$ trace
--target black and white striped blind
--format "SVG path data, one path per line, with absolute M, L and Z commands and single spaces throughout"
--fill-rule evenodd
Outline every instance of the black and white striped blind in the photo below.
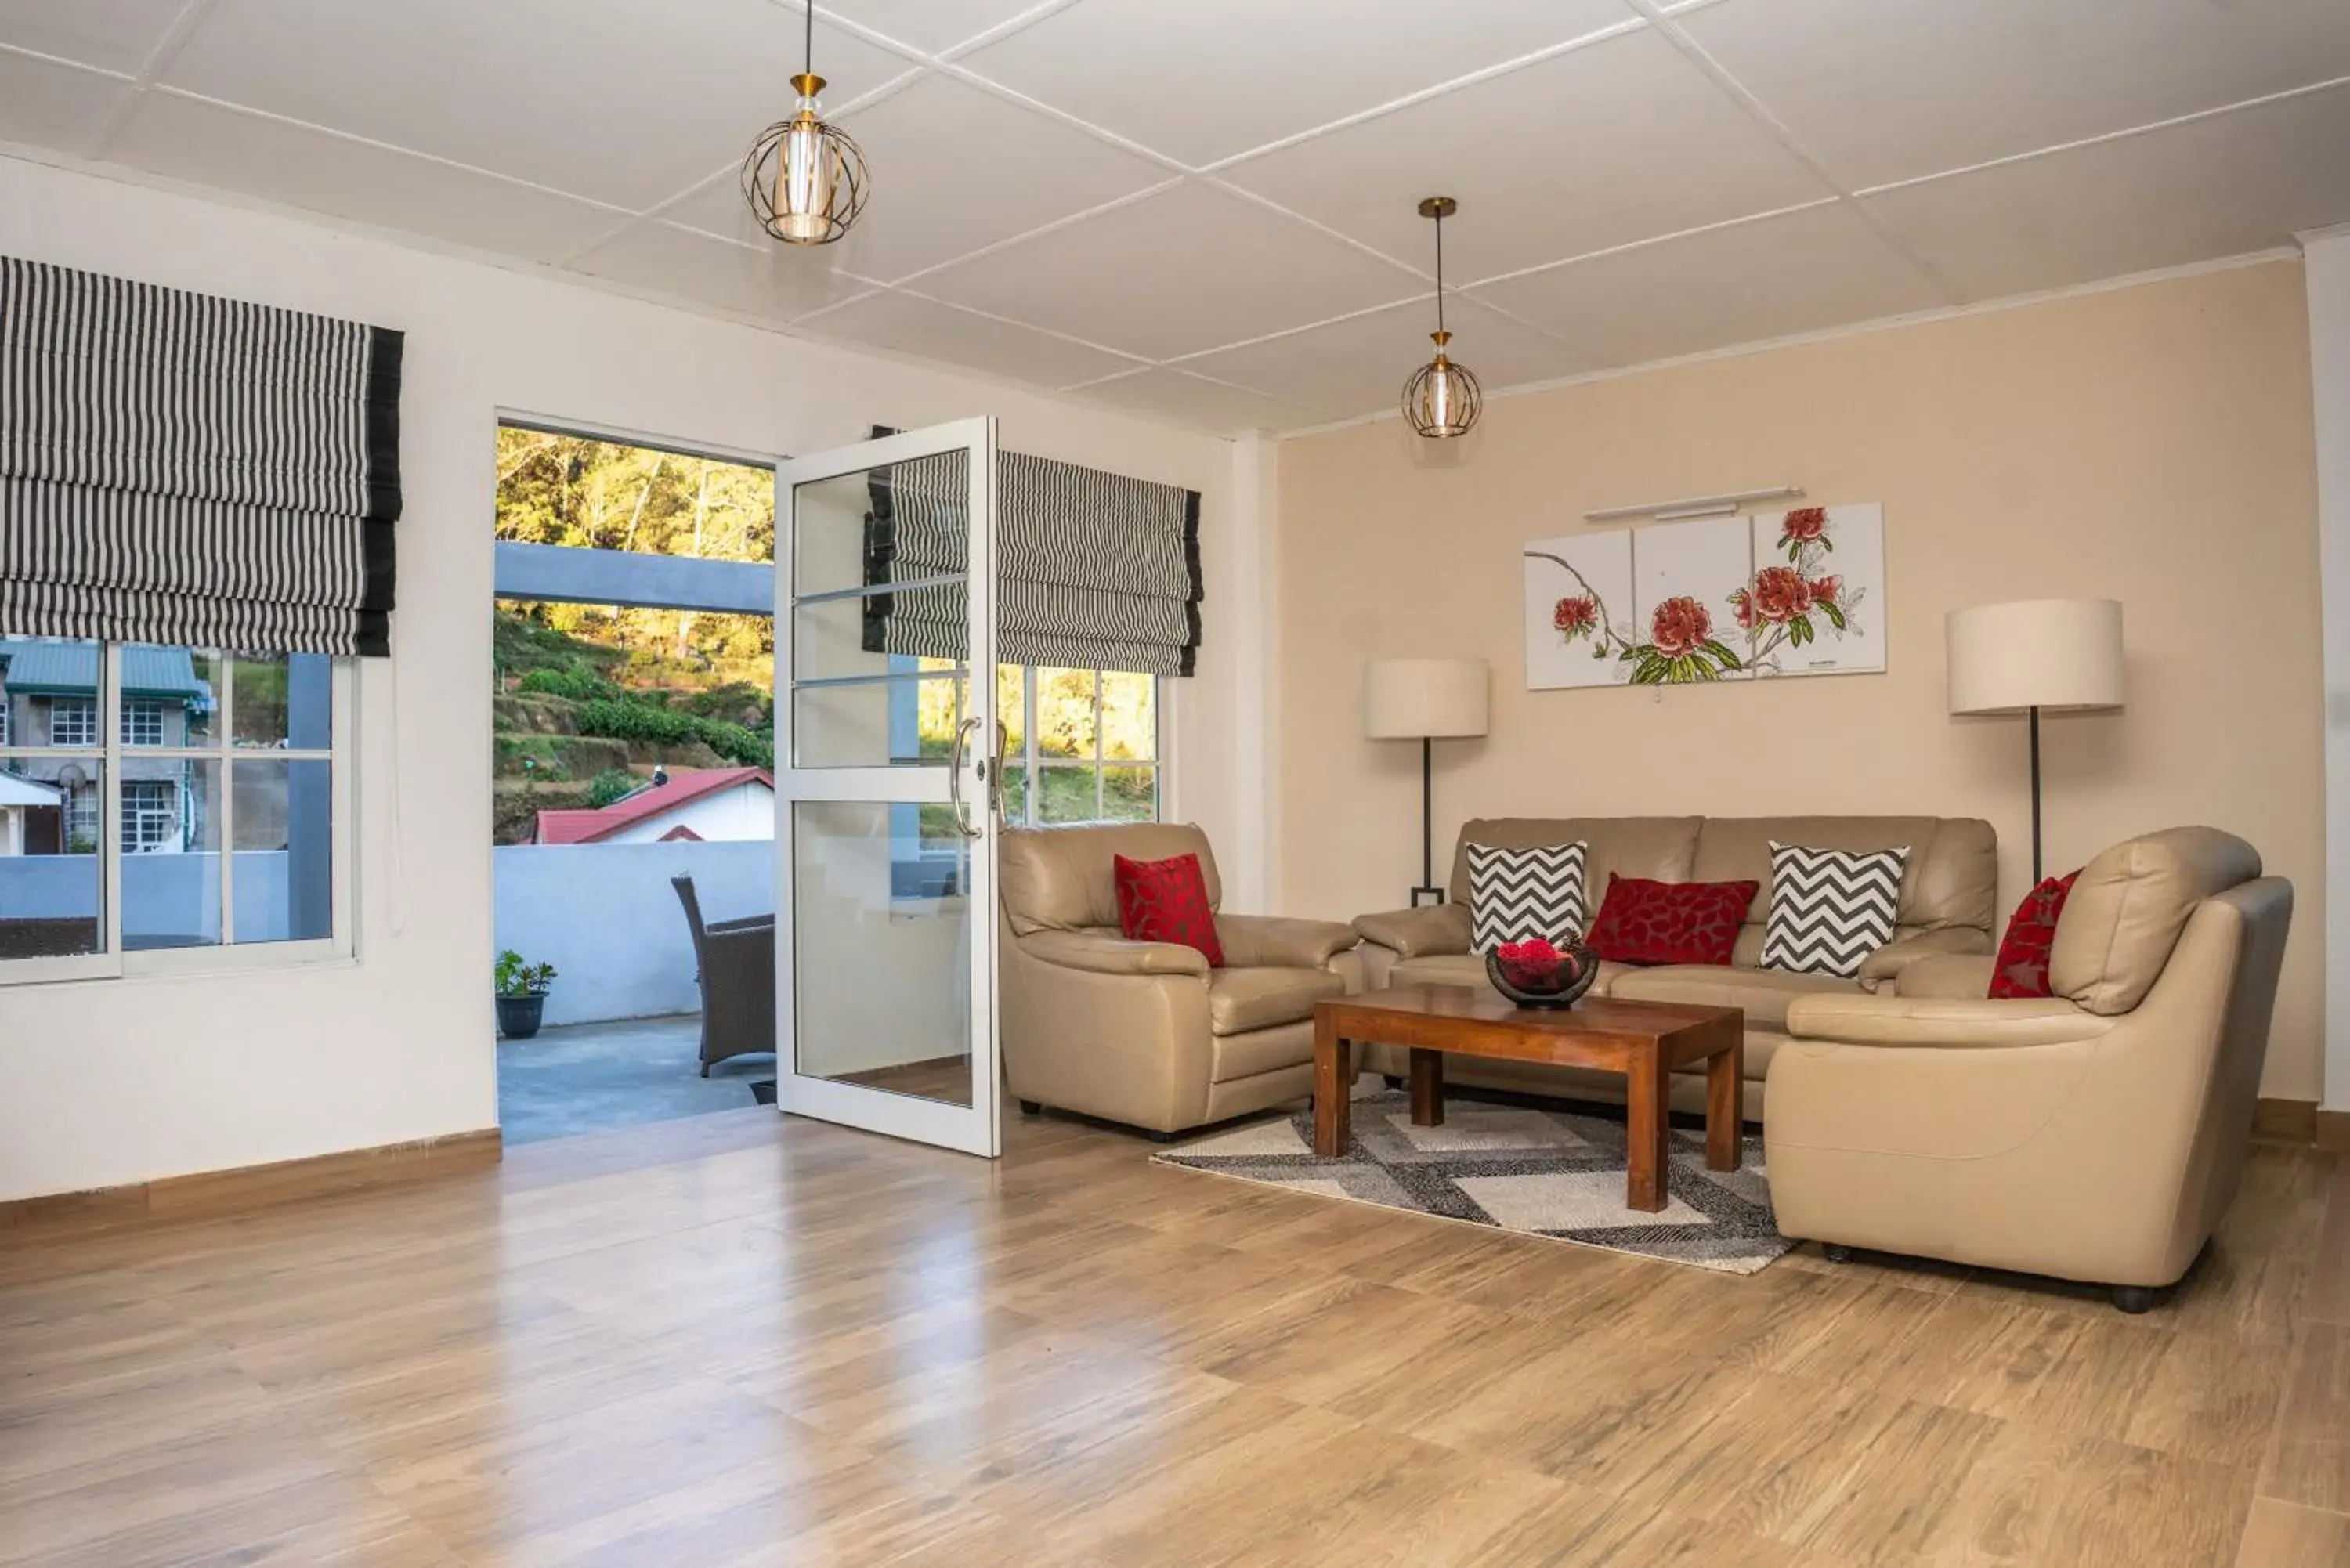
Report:
M 1005 663 L 1189 676 L 1201 641 L 1198 493 L 1049 459 L 1003 452 L 998 457 L 997 657 Z M 866 529 L 867 585 L 911 582 L 967 570 L 966 479 L 961 453 L 877 469 L 869 483 L 871 508 Z M 957 659 L 966 657 L 966 601 L 960 583 L 904 588 L 868 598 L 863 646 L 869 650 Z
M 269 651 L 386 655 L 394 585 L 393 524 L 401 509 L 398 446 L 402 334 L 367 325 L 181 291 L 20 259 L 0 256 L 0 630 L 28 634 Z

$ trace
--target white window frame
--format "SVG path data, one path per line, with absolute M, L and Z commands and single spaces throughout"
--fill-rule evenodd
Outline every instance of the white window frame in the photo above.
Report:
M 1007 767 L 1021 767 L 1024 780 L 1023 815 L 1018 821 L 1006 816 L 1006 825 L 1016 827 L 1068 826 L 1106 823 L 1106 771 L 1113 768 L 1147 767 L 1153 771 L 1154 815 L 1147 821 L 1168 821 L 1169 771 L 1165 761 L 1169 687 L 1164 676 L 1145 675 L 1153 684 L 1153 727 L 1151 756 L 1140 758 L 1107 758 L 1102 721 L 1102 670 L 1094 670 L 1093 750 L 1090 757 L 1056 757 L 1039 753 L 1036 732 L 1038 666 L 1022 666 L 1022 753 L 1006 759 Z M 1084 823 L 1041 823 L 1036 816 L 1041 797 L 1041 771 L 1051 767 L 1092 772 L 1095 788 L 1095 814 Z
M 102 723 L 104 716 L 120 711 L 122 645 L 101 643 L 100 691 L 92 707 L 104 745 L 9 747 L 8 758 L 94 761 L 101 764 L 99 855 L 102 892 L 100 922 L 107 950 L 90 954 L 0 960 L 0 987 L 61 981 L 185 975 L 299 967 L 350 960 L 355 948 L 357 824 L 357 661 L 336 657 L 330 671 L 330 745 L 324 749 L 238 746 L 233 742 L 234 656 L 213 651 L 215 670 L 215 721 L 205 744 L 126 747 L 121 725 Z M 218 762 L 221 769 L 216 816 L 220 856 L 221 940 L 199 946 L 125 952 L 122 948 L 122 862 L 130 851 L 123 840 L 123 761 L 134 748 L 139 761 Z M 239 943 L 234 937 L 234 859 L 233 767 L 237 761 L 327 761 L 330 765 L 331 936 L 322 939 Z
M 100 705 L 96 698 L 66 698 L 51 697 L 50 701 L 50 730 L 48 746 L 53 749 L 89 753 L 99 749 L 99 712 Z M 81 716 L 76 725 L 78 739 L 62 739 L 58 733 L 60 717 L 68 711 Z
M 151 699 L 130 699 L 124 701 L 120 710 L 123 744 L 127 747 L 147 749 L 162 746 L 164 725 L 163 703 Z M 153 739 L 142 739 L 142 732 L 151 731 Z
M 187 786 L 176 780 L 125 779 L 121 786 L 124 792 L 124 853 L 153 854 L 173 846 L 182 831 L 179 810 L 174 808 Z M 150 826 L 160 821 L 170 831 L 151 844 L 143 837 Z M 163 804 L 160 810 L 148 803 L 150 790 L 165 792 Z

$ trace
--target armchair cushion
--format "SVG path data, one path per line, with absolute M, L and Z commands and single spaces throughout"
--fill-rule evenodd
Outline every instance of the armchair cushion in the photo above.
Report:
M 1328 921 L 1263 916 L 1219 914 L 1214 920 L 1228 967 L 1322 968 L 1339 953 L 1356 947 L 1359 940 L 1353 927 Z
M 1904 968 L 1898 978 L 1887 983 L 1877 994 L 1911 999 L 1985 1000 L 1996 961 L 1990 953 L 1947 953 L 1928 955 Z
M 1865 995 L 1807 995 L 1789 1004 L 1787 1031 L 1800 1041 L 1868 1046 L 1978 1049 L 2054 1044 L 2095 1039 L 2115 1028 L 2115 1020 L 2088 1012 L 2064 998 L 2001 1001 L 1873 996 Z
M 2050 989 L 2094 1012 L 2111 1016 L 2137 1007 L 2162 972 L 2190 914 L 2202 900 L 2262 875 L 2259 853 L 2244 840 L 2212 827 L 2178 827 L 2128 840 L 2099 853 L 2078 874 L 2060 918 L 2050 955 Z
M 1128 940 L 1176 943 L 1192 947 L 1204 955 L 1211 968 L 1222 967 L 1225 961 L 1215 922 L 1215 913 L 1198 854 L 1189 853 L 1145 863 L 1119 855 L 1114 857 L 1114 880 L 1121 934 Z
M 1323 969 L 1259 967 L 1222 969 L 1213 974 L 1209 981 L 1209 1021 L 1211 1034 L 1225 1037 L 1310 1019 L 1316 1002 L 1344 995 L 1345 984 L 1339 976 Z
M 1037 960 L 1066 968 L 1104 974 L 1141 976 L 1180 975 L 1207 976 L 1211 969 L 1204 954 L 1184 944 L 1129 940 L 1106 932 L 1080 930 L 1040 930 L 1017 939 L 1023 952 Z
M 1359 916 L 1352 924 L 1362 938 L 1394 950 L 1400 958 L 1410 959 L 1443 954 L 1467 954 L 1471 950 L 1471 913 L 1470 905 L 1463 901 Z
M 1990 947 L 1987 934 L 1971 927 L 1950 927 L 1915 932 L 1885 944 L 1863 961 L 1857 977 L 1864 990 L 1874 992 L 1905 973 L 1909 967 L 1928 958 L 1956 954 L 1987 954 Z

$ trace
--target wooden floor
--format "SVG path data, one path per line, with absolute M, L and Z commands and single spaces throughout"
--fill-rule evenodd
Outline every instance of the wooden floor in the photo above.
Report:
M 1898 1563 L 2350 1566 L 2350 1166 L 2306 1150 L 2262 1147 L 2217 1247 L 2171 1303 L 2130 1320 L 2086 1294 L 1923 1266 L 1832 1265 L 1804 1251 L 1743 1280 L 1153 1167 L 1141 1140 L 1062 1121 L 1016 1122 L 997 1166 L 752 1110 L 515 1149 L 502 1168 L 234 1217 L 0 1241 L 0 1562 L 48 1564 L 1601 1564 L 1790 1568 Z

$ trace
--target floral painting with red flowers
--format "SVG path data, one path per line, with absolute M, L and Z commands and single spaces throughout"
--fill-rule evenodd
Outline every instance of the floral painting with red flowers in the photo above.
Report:
M 1882 589 L 1881 512 L 1876 505 L 1815 507 L 1534 541 L 1525 548 L 1529 685 L 1536 689 L 1614 684 L 1677 685 L 1773 676 L 1882 670 L 1882 628 L 1873 623 Z

